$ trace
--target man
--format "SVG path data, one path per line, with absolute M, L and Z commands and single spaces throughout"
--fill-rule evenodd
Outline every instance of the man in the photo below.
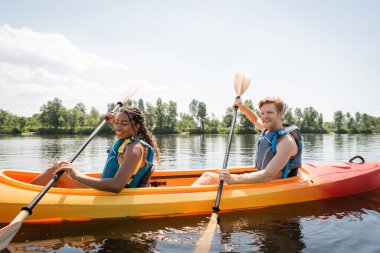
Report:
M 256 167 L 259 171 L 238 175 L 236 174 L 232 175 L 226 170 L 220 170 L 218 174 L 209 172 L 205 173 L 195 181 L 193 185 L 202 185 L 217 184 L 219 180 L 223 180 L 228 184 L 264 182 L 296 175 L 298 169 L 301 165 L 302 142 L 299 129 L 294 125 L 283 129 L 282 120 L 284 113 L 284 103 L 282 99 L 278 98 L 271 98 L 267 97 L 259 102 L 260 117 L 253 111 L 244 105 L 240 98 L 236 100 L 234 106 L 237 106 L 254 125 L 258 129 L 262 131 L 259 137 L 256 161 Z

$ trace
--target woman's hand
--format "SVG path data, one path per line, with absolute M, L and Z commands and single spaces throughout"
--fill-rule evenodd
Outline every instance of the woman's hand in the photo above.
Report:
M 110 124 L 114 125 L 116 116 L 116 113 L 114 112 L 107 112 L 106 114 L 102 116 L 104 120 L 105 118 Z
M 230 174 L 228 170 L 220 170 L 219 173 L 219 179 L 222 180 L 228 184 L 234 184 L 236 183 L 236 179 L 235 176 Z
M 68 175 L 71 179 L 76 180 L 78 177 L 80 173 L 73 165 L 73 164 L 68 162 L 62 161 L 57 164 L 56 165 L 57 168 L 55 173 L 58 173 L 60 171 L 66 171 Z

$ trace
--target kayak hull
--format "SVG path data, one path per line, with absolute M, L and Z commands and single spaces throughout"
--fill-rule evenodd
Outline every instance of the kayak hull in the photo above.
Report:
M 163 170 L 154 172 L 151 182 L 155 187 L 132 189 L 125 188 L 121 193 L 117 194 L 88 189 L 69 189 L 52 187 L 41 200 L 33 210 L 33 214 L 28 216 L 25 222 L 59 222 L 65 220 L 76 221 L 94 219 L 131 217 L 146 218 L 206 214 L 210 213 L 216 197 L 218 185 L 190 187 L 191 183 L 205 171 L 217 171 L 217 169 L 207 169 L 203 170 Z M 354 163 L 318 164 L 303 164 L 298 176 L 286 179 L 280 179 L 263 183 L 228 185 L 224 185 L 220 206 L 221 212 L 228 212 L 239 210 L 261 208 L 269 206 L 288 204 L 345 196 L 380 188 L 380 162 L 358 164 Z M 0 170 L 0 223 L 10 223 L 19 212 L 21 208 L 28 205 L 43 187 L 28 183 L 39 173 L 27 171 Z M 254 171 L 254 167 L 243 167 L 239 168 L 230 168 L 231 173 L 242 173 Z M 98 173 L 93 173 L 89 176 L 98 177 Z

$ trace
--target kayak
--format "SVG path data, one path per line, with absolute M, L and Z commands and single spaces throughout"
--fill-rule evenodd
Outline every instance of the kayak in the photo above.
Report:
M 130 217 L 149 218 L 207 214 L 212 212 L 218 187 L 217 185 L 201 186 L 190 186 L 202 173 L 209 171 L 217 172 L 219 169 L 198 169 L 196 170 L 157 170 L 153 173 L 150 183 L 150 187 L 133 189 L 129 188 L 124 189 L 118 194 L 90 189 L 73 189 L 52 187 L 35 207 L 32 214 L 28 216 L 25 222 L 43 223 L 51 223 L 65 221 L 81 221 L 95 219 Z M 368 162 L 358 163 L 347 162 L 343 163 L 305 163 L 299 170 L 297 176 L 289 178 L 273 180 L 269 182 L 245 184 L 224 185 L 220 207 L 221 213 L 239 210 L 262 208 L 272 206 L 311 201 L 344 196 L 372 190 L 380 188 L 380 162 Z M 31 180 L 39 174 L 38 172 L 3 169 L 0 172 L 0 223 L 10 223 L 19 212 L 21 208 L 28 205 L 44 187 L 30 184 Z M 237 167 L 228 169 L 232 173 L 238 174 L 256 171 L 255 167 Z M 93 177 L 99 177 L 101 173 L 87 173 Z

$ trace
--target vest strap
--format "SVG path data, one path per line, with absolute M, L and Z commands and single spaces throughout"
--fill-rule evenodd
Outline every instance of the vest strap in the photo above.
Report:
M 138 142 L 149 149 L 147 157 L 147 160 L 144 166 L 142 167 L 134 174 L 132 179 L 128 185 L 129 188 L 135 188 L 139 187 L 146 174 L 148 174 L 151 170 L 153 166 L 154 154 L 154 149 L 146 142 L 140 139 L 132 139 L 131 142 Z
M 154 157 L 154 149 L 146 142 L 142 140 L 133 138 L 127 139 L 122 139 L 115 142 L 108 155 L 106 164 L 101 177 L 104 178 L 110 178 L 114 177 L 120 166 L 118 159 L 118 155 L 124 152 L 125 146 L 130 144 L 133 142 L 140 142 L 143 146 L 148 148 L 148 154 L 146 158 L 146 164 L 137 171 L 132 177 L 127 187 L 134 188 L 140 187 L 141 182 L 145 178 L 146 174 L 150 173 L 152 169 Z
M 267 132 L 267 130 L 262 131 L 258 138 L 258 149 L 256 161 L 256 166 L 260 169 L 265 169 L 266 166 L 270 161 L 276 154 L 277 148 L 277 142 L 280 137 L 290 133 L 294 138 L 297 145 L 297 154 L 290 158 L 282 170 L 281 178 L 286 178 L 293 173 L 297 171 L 297 168 L 301 167 L 302 142 L 302 138 L 298 126 L 292 125 L 275 131 L 271 131 Z

